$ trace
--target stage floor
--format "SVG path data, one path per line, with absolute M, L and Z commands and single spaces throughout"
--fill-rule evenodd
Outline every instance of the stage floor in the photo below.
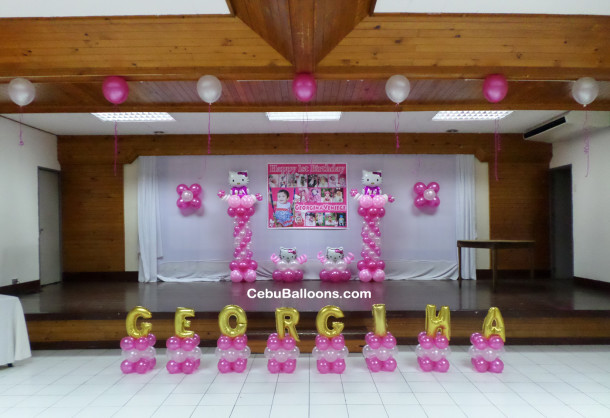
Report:
M 333 304 L 348 312 L 360 312 L 370 314 L 372 304 L 385 303 L 388 313 L 423 312 L 426 305 L 449 306 L 452 312 L 486 310 L 494 305 L 504 313 L 548 312 L 610 311 L 610 291 L 583 286 L 568 280 L 502 278 L 499 282 L 497 290 L 493 293 L 490 280 L 463 281 L 461 289 L 456 281 L 390 281 L 379 283 L 363 283 L 357 280 L 344 283 L 326 283 L 318 281 L 306 281 L 298 283 L 278 283 L 270 281 L 260 281 L 253 283 L 209 282 L 182 283 L 92 282 L 67 282 L 43 287 L 41 292 L 20 297 L 26 315 L 44 314 L 106 318 L 115 318 L 119 315 L 123 315 L 137 305 L 143 305 L 152 312 L 173 314 L 178 306 L 193 308 L 198 314 L 216 316 L 223 307 L 229 304 L 239 305 L 249 313 L 273 313 L 276 307 L 285 306 L 293 307 L 303 313 L 315 313 L 323 306 Z M 248 297 L 254 293 L 287 292 L 298 292 L 298 297 L 308 293 L 314 298 L 270 298 Z M 370 292 L 354 294 L 347 298 L 343 296 L 344 291 L 355 292 Z M 334 297 L 327 292 L 335 292 L 340 297 Z M 315 294 L 328 293 L 319 299 Z

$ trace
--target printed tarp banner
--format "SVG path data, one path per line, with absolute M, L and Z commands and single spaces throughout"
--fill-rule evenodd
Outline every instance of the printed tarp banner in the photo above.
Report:
M 290 164 L 268 164 L 268 228 L 332 229 L 346 229 L 348 225 L 347 216 L 347 207 L 346 164 L 334 163 L 294 163 Z

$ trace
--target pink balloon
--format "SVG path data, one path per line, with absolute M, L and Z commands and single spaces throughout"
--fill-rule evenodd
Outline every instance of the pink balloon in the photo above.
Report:
M 385 371 L 391 372 L 395 370 L 397 366 L 397 364 L 396 360 L 392 357 L 391 357 L 386 360 L 387 361 L 382 362 L 382 370 Z
M 273 359 L 269 359 L 268 362 L 267 367 L 269 372 L 273 374 L 276 374 L 280 372 L 281 370 L 280 364 L 277 360 Z
M 322 374 L 326 374 L 329 373 L 330 369 L 330 365 L 329 362 L 323 359 L 319 359 L 318 361 L 317 359 L 317 366 L 318 372 Z
M 254 197 L 250 195 L 246 195 L 241 198 L 241 205 L 245 208 L 250 208 L 254 205 L 255 201 L 255 199 Z
M 120 344 L 121 349 L 128 351 L 134 348 L 134 344 L 135 340 L 133 337 L 128 336 L 121 339 Z
M 420 340 L 420 344 L 422 348 L 427 349 L 429 349 L 433 347 L 434 345 L 434 339 L 426 335 L 424 335 Z
M 428 202 L 428 204 L 432 207 L 438 207 L 440 204 L 440 200 L 438 196 L 435 196 L 433 199 Z
M 381 207 L 382 208 L 378 208 L 378 217 L 383 218 L 385 216 L 386 212 L 385 208 Z
M 372 277 L 375 282 L 379 282 L 384 281 L 385 277 L 385 273 L 383 270 L 379 269 L 378 269 L 373 273 Z
M 471 362 L 475 368 L 476 371 L 480 373 L 486 372 L 488 370 L 489 366 L 488 362 L 486 362 L 483 358 L 479 357 L 475 358 L 471 358 Z
M 229 362 L 225 359 L 220 359 L 218 362 L 217 367 L 219 371 L 223 374 L 225 374 L 231 372 L 231 363 Z
M 369 370 L 373 372 L 377 372 L 381 371 L 382 365 L 380 361 L 375 357 L 371 358 L 366 358 L 365 361 Z
M 333 373 L 342 374 L 345 370 L 346 368 L 346 364 L 344 359 L 339 359 L 337 360 L 331 364 L 331 370 Z
M 424 193 L 423 192 L 426 190 L 426 185 L 422 182 L 418 182 L 414 185 L 413 189 L 415 193 L 419 195 Z
M 443 373 L 447 372 L 449 369 L 450 365 L 449 361 L 445 358 L 442 358 L 434 364 L 434 370 Z
M 117 105 L 123 103 L 127 99 L 129 91 L 128 85 L 124 78 L 117 76 L 110 76 L 105 78 L 102 86 L 102 90 L 105 98 L 111 103 Z
M 359 201 L 359 206 L 364 208 L 366 209 L 370 208 L 373 204 L 373 200 L 371 196 L 365 195 L 364 197 L 363 195 Z
M 186 351 L 192 351 L 196 346 L 195 342 L 193 338 L 187 337 L 182 340 L 182 343 L 181 348 L 182 348 Z
M 224 335 L 223 335 L 218 338 L 217 343 L 217 347 L 223 350 L 226 350 L 232 347 L 232 341 L 231 337 Z
M 499 335 L 491 335 L 488 341 L 489 346 L 493 349 L 497 350 L 503 347 L 504 343 L 502 339 Z
M 359 206 L 357 211 L 360 216 L 366 216 L 367 212 L 366 208 L 365 208 L 361 206 Z
M 493 373 L 500 373 L 503 371 L 504 367 L 504 363 L 498 358 L 496 358 L 496 359 L 490 362 L 488 370 Z
M 125 360 L 120 364 L 120 367 L 121 371 L 125 374 L 129 374 L 134 372 L 134 363 L 131 362 L 127 360 Z
M 200 337 L 199 335 L 195 333 L 192 338 L 195 343 L 196 346 L 198 346 L 200 342 Z
M 428 189 L 432 189 L 434 192 L 438 193 L 440 189 L 440 185 L 436 182 L 432 182 L 428 184 L 426 188 Z
M 235 208 L 230 207 L 227 209 L 227 213 L 230 217 L 234 217 L 236 215 L 235 210 Z
M 179 198 L 176 203 L 177 207 L 181 209 L 185 209 L 190 206 L 190 203 L 185 201 L 181 198 Z
M 294 281 L 295 275 L 294 271 L 290 270 L 286 270 L 283 272 L 284 280 L 289 282 Z
M 233 341 L 233 347 L 238 350 L 241 350 L 246 347 L 247 341 L 247 339 L 242 336 L 237 336 L 239 337 L 235 337 Z
M 330 272 L 326 270 L 322 270 L 321 272 L 320 270 L 319 276 L 322 281 L 329 281 L 330 277 Z
M 474 344 L 474 342 L 481 337 L 482 337 L 482 334 L 477 332 L 476 332 L 472 334 L 471 333 L 470 340 L 471 344 L 475 345 Z
M 438 348 L 443 349 L 449 346 L 449 340 L 444 335 L 440 334 L 435 337 L 435 344 Z
M 336 336 L 331 339 L 331 343 L 332 347 L 336 350 L 340 350 L 341 349 L 345 346 L 345 342 L 344 338 L 342 334 Z
M 308 73 L 300 73 L 295 76 L 292 84 L 292 88 L 293 92 L 299 101 L 304 102 L 308 102 L 314 98 L 317 88 L 315 79 L 312 74 Z
M 267 347 L 271 349 L 272 350 L 276 350 L 280 348 L 281 344 L 277 334 L 271 334 L 268 338 L 267 343 Z
M 285 336 L 285 338 L 281 341 L 282 343 L 283 348 L 287 350 L 291 350 L 296 346 L 296 342 L 294 338 L 290 336 Z
M 418 357 L 417 360 L 420 367 L 423 371 L 428 372 L 432 371 L 434 367 L 434 363 L 427 357 Z
M 359 279 L 363 282 L 370 282 L 373 278 L 373 274 L 368 269 L 364 269 L 360 271 L 358 275 Z
M 377 195 L 373 197 L 373 206 L 376 208 L 380 208 L 384 206 L 386 201 L 385 200 L 382 196 L 378 195 Z
M 390 349 L 396 346 L 396 339 L 392 334 L 388 332 L 385 337 L 383 337 L 382 341 L 382 345 L 387 348 L 391 348 Z
M 504 99 L 508 91 L 508 85 L 507 80 L 505 76 L 501 74 L 491 74 L 486 77 L 483 86 L 483 92 L 484 96 L 489 102 L 494 103 L 498 103 Z
M 181 340 L 180 338 L 176 336 L 171 336 L 173 337 L 169 337 L 166 341 L 166 347 L 171 350 L 177 350 L 181 345 Z
M 281 371 L 285 373 L 289 373 L 289 374 L 294 372 L 296 368 L 296 360 L 294 359 L 289 359 L 281 365 Z
M 238 358 L 233 364 L 232 366 L 234 371 L 238 373 L 241 373 L 245 371 L 247 367 L 247 359 L 242 358 Z
M 157 340 L 155 335 L 151 333 L 150 332 L 147 336 L 148 342 L 149 342 L 149 346 L 154 346 Z
M 189 189 L 187 185 L 183 184 L 179 184 L 176 188 L 178 195 L 182 195 L 183 192 Z
M 184 361 L 184 362 L 182 365 L 182 369 L 183 373 L 188 374 L 192 374 L 197 368 L 196 364 L 192 361 L 188 359 Z
M 231 195 L 228 199 L 228 203 L 230 208 L 234 208 L 235 209 L 240 207 L 240 197 L 236 195 Z
M 197 209 L 198 209 L 201 207 L 202 203 L 200 199 L 196 197 L 195 197 L 191 200 L 190 205 L 193 207 Z
M 194 196 L 198 196 L 202 191 L 202 187 L 199 184 L 195 183 L 190 186 L 190 189 Z
M 317 348 L 321 350 L 325 350 L 329 348 L 331 341 L 326 337 L 322 335 L 318 334 L 315 339 L 315 343 Z
M 368 341 L 369 346 L 373 349 L 377 349 L 381 347 L 381 337 L 377 336 L 378 335 L 373 335 L 373 336 L 369 338 L 369 343 Z
M 251 283 L 255 281 L 256 281 L 257 276 L 255 271 L 251 269 L 249 269 L 245 272 L 244 276 L 244 280 L 247 282 Z
M 150 370 L 149 367 L 149 363 L 148 361 L 144 359 L 140 359 L 139 361 L 135 363 L 135 371 L 139 374 L 144 374 L 148 371 Z
M 427 200 L 422 196 L 417 196 L 414 201 L 415 206 L 419 208 L 420 208 L 426 205 L 427 204 Z
M 232 272 L 231 270 L 230 277 L 231 281 L 235 283 L 243 281 L 242 280 L 242 273 L 238 270 L 233 270 Z

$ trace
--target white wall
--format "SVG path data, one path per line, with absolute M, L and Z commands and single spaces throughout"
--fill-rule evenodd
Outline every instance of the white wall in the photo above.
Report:
M 0 286 L 10 285 L 13 279 L 18 279 L 20 283 L 39 280 L 38 215 L 38 166 L 58 170 L 60 169 L 57 157 L 57 138 L 53 135 L 23 126 L 24 146 L 19 146 L 19 124 L 0 117 L 0 194 L 1 198 L 0 211 Z M 23 121 L 27 123 L 27 114 Z
M 608 160 L 610 156 L 610 127 L 594 133 L 590 137 L 590 172 L 586 178 L 586 157 L 583 150 L 584 142 L 582 137 L 553 144 L 553 157 L 550 164 L 551 168 L 572 164 L 573 220 L 574 252 L 574 276 L 601 281 L 610 282 L 610 259 L 608 249 L 610 245 L 610 216 L 608 215 L 610 206 L 610 164 Z
M 484 240 L 490 239 L 490 218 L 489 213 L 490 209 L 489 196 L 489 164 L 485 162 L 481 162 L 475 158 L 475 192 L 476 200 L 475 204 L 476 208 L 476 225 L 477 239 Z M 486 249 L 476 249 L 476 269 L 490 269 L 490 251 Z

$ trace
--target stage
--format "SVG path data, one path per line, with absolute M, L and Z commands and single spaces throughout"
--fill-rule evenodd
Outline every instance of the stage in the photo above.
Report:
M 425 305 L 448 306 L 451 310 L 452 344 L 467 344 L 470 333 L 479 331 L 488 309 L 493 306 L 500 308 L 505 321 L 507 338 L 514 344 L 610 343 L 610 289 L 601 287 L 591 287 L 576 281 L 501 277 L 494 293 L 491 280 L 463 281 L 461 288 L 456 281 L 445 280 L 427 281 L 388 281 L 380 283 L 364 283 L 357 281 L 342 283 L 326 283 L 318 281 L 306 281 L 298 283 L 280 283 L 269 281 L 258 281 L 254 283 L 209 282 L 187 283 L 143 283 L 116 281 L 71 281 L 43 287 L 41 292 L 20 297 L 25 312 L 32 348 L 106 348 L 118 346 L 119 339 L 126 335 L 124 320 L 127 312 L 139 304 L 152 312 L 153 331 L 161 341 L 173 334 L 173 316 L 177 307 L 193 308 L 196 313 L 191 328 L 200 335 L 204 346 L 213 346 L 218 335 L 217 314 L 225 305 L 236 304 L 245 309 L 248 316 L 248 333 L 253 351 L 262 351 L 266 337 L 275 329 L 274 311 L 276 307 L 287 306 L 296 308 L 301 314 L 297 329 L 302 340 L 301 350 L 311 350 L 315 333 L 315 317 L 319 309 L 326 305 L 335 305 L 343 310 L 347 344 L 351 352 L 364 345 L 364 334 L 372 329 L 371 305 L 378 303 L 386 304 L 388 327 L 401 344 L 414 344 L 418 333 L 424 330 Z

